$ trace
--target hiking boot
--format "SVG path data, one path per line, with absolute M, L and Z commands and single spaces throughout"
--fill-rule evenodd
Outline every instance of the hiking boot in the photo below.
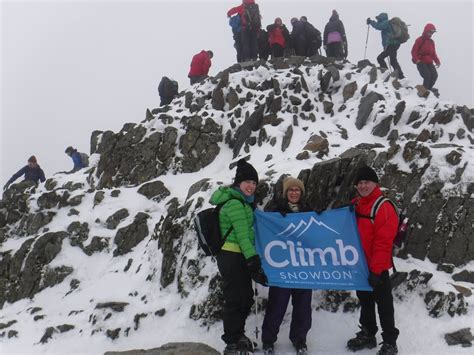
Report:
M 347 342 L 347 348 L 352 351 L 356 351 L 361 350 L 365 348 L 371 349 L 377 346 L 377 344 L 376 339 L 374 335 L 370 335 L 364 328 L 360 332 L 356 333 L 356 337 L 351 339 Z
M 308 353 L 307 346 L 305 342 L 300 342 L 295 344 L 294 345 L 296 350 L 296 354 L 299 355 L 307 355 Z
M 272 344 L 267 343 L 263 343 L 263 351 L 265 355 L 273 355 L 275 354 L 274 349 L 274 345 Z
M 397 346 L 392 344 L 387 343 L 383 342 L 385 343 L 382 343 L 382 347 L 380 349 L 377 353 L 377 355 L 394 355 L 398 354 L 398 350 Z
M 244 334 L 239 340 L 237 343 L 237 346 L 240 351 L 251 352 L 255 351 L 254 350 L 255 345 L 252 341 L 252 340 L 247 337 Z
M 224 355 L 239 355 L 240 353 L 239 349 L 238 348 L 237 343 L 229 343 L 231 344 L 227 344 L 223 352 Z

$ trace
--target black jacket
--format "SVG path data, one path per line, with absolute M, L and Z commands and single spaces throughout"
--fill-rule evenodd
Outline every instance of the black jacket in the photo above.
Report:
M 338 15 L 333 15 L 325 26 L 324 33 L 323 41 L 324 45 L 327 45 L 328 35 L 330 32 L 334 32 L 336 31 L 340 33 L 343 40 L 343 42 L 347 42 L 344 25 L 343 24 Z
M 279 212 L 283 214 L 291 213 L 295 213 L 290 208 L 288 204 L 288 200 L 284 198 L 280 198 L 282 199 L 277 200 L 273 206 L 268 210 L 270 211 Z M 299 212 L 310 212 L 315 211 L 307 205 L 303 200 L 302 202 L 299 206 Z

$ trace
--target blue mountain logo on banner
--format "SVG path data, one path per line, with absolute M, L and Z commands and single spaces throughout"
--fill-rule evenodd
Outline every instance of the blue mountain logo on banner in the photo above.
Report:
M 347 208 L 330 210 L 318 215 L 314 212 L 290 213 L 283 217 L 279 212 L 269 212 L 255 211 L 256 248 L 261 258 L 263 267 L 271 285 L 290 288 L 354 290 L 371 290 L 368 281 L 368 270 L 359 238 L 355 214 Z

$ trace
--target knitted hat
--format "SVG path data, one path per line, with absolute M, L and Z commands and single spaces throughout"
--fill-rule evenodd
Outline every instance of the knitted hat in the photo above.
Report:
M 360 181 L 364 180 L 369 181 L 376 182 L 374 183 L 379 183 L 379 181 L 378 177 L 376 173 L 373 169 L 368 166 L 362 166 L 358 171 L 355 183 L 356 184 Z
M 66 154 L 69 154 L 73 152 L 74 150 L 75 149 L 71 146 L 68 146 L 65 151 Z
M 296 178 L 290 177 L 288 177 L 284 180 L 283 185 L 283 195 L 286 197 L 288 189 L 291 187 L 298 187 L 301 191 L 304 196 L 305 192 L 305 188 L 304 185 L 302 181 Z
M 254 181 L 258 184 L 258 174 L 254 167 L 250 164 L 245 161 L 245 159 L 240 159 L 237 164 L 236 174 L 234 180 L 234 185 L 239 185 L 241 182 L 249 180 Z
M 28 162 L 29 163 L 35 163 L 36 165 L 37 161 L 37 160 L 35 156 L 33 155 L 29 157 Z

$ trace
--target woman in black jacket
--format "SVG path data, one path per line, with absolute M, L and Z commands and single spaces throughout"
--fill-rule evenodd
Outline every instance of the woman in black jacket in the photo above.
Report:
M 263 348 L 266 354 L 274 354 L 274 344 L 277 339 L 278 332 L 286 311 L 291 296 L 293 309 L 289 337 L 296 349 L 298 354 L 307 354 L 306 336 L 311 327 L 311 306 L 312 290 L 300 289 L 283 288 L 271 286 L 269 290 L 267 307 L 262 327 L 262 336 Z M 305 191 L 303 182 L 293 177 L 287 177 L 283 183 L 283 198 L 278 201 L 273 211 L 279 212 L 283 215 L 296 212 L 308 212 L 313 210 L 304 203 L 303 199 Z

